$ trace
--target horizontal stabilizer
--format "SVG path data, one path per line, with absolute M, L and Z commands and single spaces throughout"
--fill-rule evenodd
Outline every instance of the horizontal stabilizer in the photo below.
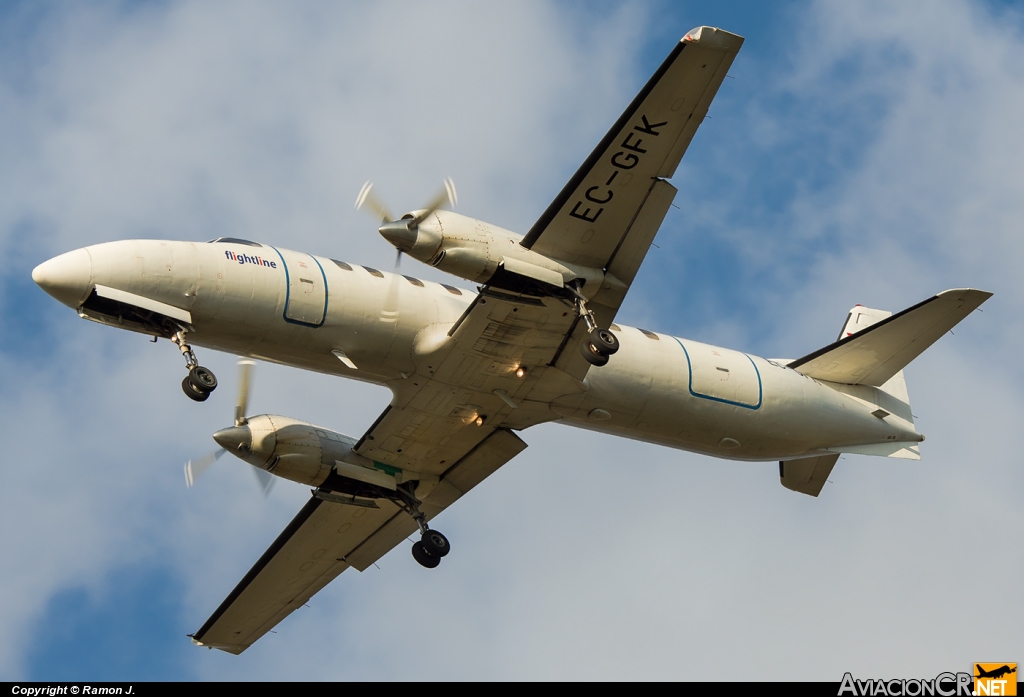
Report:
M 833 447 L 827 448 L 828 451 L 838 453 L 856 454 L 896 458 L 900 459 L 921 460 L 918 442 L 889 442 L 853 446 Z
M 945 291 L 910 308 L 881 320 L 856 333 L 842 337 L 836 342 L 789 364 L 790 368 L 816 379 L 839 383 L 880 387 L 992 295 L 988 292 L 974 289 L 955 289 Z
M 817 497 L 822 489 L 840 455 L 838 454 L 792 460 L 780 461 L 780 479 L 783 486 L 794 491 Z

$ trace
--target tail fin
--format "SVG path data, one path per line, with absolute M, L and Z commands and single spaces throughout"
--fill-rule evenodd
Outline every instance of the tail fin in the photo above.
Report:
M 877 388 L 896 400 L 872 400 L 878 402 L 880 407 L 885 407 L 889 411 L 913 424 L 913 418 L 910 408 L 910 401 L 903 370 L 902 369 Z M 850 312 L 836 342 L 838 342 L 891 317 L 892 313 L 888 311 L 868 308 L 858 304 Z
M 911 361 L 990 297 L 993 293 L 972 289 L 950 289 L 892 316 L 883 311 L 854 307 L 839 340 L 832 344 L 790 363 L 789 367 L 816 379 L 841 384 L 874 386 L 907 394 L 901 375 L 896 383 L 889 385 Z

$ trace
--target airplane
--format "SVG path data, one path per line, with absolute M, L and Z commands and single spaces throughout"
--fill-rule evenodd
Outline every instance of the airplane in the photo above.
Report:
M 915 429 L 903 368 L 992 295 L 977 289 L 949 289 L 896 314 L 859 306 L 853 307 L 836 341 L 799 359 L 770 359 L 618 323 L 616 314 L 678 190 L 669 182 L 743 43 L 743 37 L 704 25 L 687 32 L 525 236 L 452 212 L 457 196 L 452 182 L 426 207 L 394 218 L 368 183 L 355 203 L 380 217 L 379 233 L 403 254 L 477 285 L 477 292 L 243 239 L 223 237 L 206 243 L 130 239 L 79 248 L 43 262 L 31 274 L 41 288 L 85 319 L 172 341 L 185 359 L 184 393 L 196 402 L 206 400 L 218 381 L 197 359 L 193 345 L 385 386 L 393 393 L 390 404 L 359 438 L 284 416 L 247 414 L 251 363 L 243 363 L 234 423 L 212 435 L 221 447 L 266 474 L 311 486 L 312 497 L 191 639 L 195 644 L 240 654 L 349 567 L 362 571 L 417 531 L 411 554 L 422 567 L 435 568 L 452 549 L 448 538 L 428 523 L 528 446 L 518 434 L 539 423 L 554 422 L 721 458 L 778 462 L 782 486 L 817 497 L 842 452 L 918 460 L 924 436 Z M 189 484 L 202 467 L 185 468 Z
M 976 669 L 977 673 L 974 677 L 979 678 L 987 678 L 998 679 L 1003 677 L 1006 675 L 1016 672 L 1016 667 L 1011 668 L 1009 665 L 1004 665 L 990 671 L 987 671 L 981 668 L 980 665 L 976 664 Z

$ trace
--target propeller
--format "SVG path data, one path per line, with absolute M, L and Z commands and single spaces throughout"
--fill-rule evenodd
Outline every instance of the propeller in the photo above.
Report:
M 378 229 L 379 233 L 394 246 L 397 250 L 392 280 L 380 316 L 381 322 L 394 323 L 398 320 L 398 302 L 400 269 L 403 253 L 411 250 L 416 244 L 419 225 L 443 205 L 447 203 L 452 207 L 457 206 L 457 193 L 453 179 L 449 177 L 443 181 L 443 188 L 429 202 L 427 207 L 414 216 L 409 215 L 397 220 L 393 218 L 387 206 L 374 191 L 372 182 L 367 181 L 361 189 L 355 203 L 355 208 L 366 210 L 383 222 Z
M 356 209 L 366 209 L 383 222 L 377 231 L 399 250 L 399 254 L 410 251 L 415 244 L 419 225 L 447 202 L 453 209 L 457 204 L 457 193 L 453 179 L 449 177 L 443 181 L 443 187 L 417 215 L 408 215 L 395 220 L 386 205 L 374 192 L 372 182 L 367 181 L 361 189 L 355 203 Z
M 245 415 L 248 409 L 249 394 L 250 388 L 252 369 L 255 364 L 254 361 L 247 359 L 240 359 L 238 363 L 239 369 L 239 389 L 236 403 L 234 424 L 237 428 L 248 423 Z
M 239 369 L 239 386 L 238 397 L 236 402 L 234 424 L 235 429 L 239 429 L 248 425 L 248 420 L 245 416 L 248 406 L 252 369 L 256 362 L 248 359 L 240 359 L 238 363 Z M 189 460 L 184 467 L 184 472 L 187 488 L 193 488 L 196 479 L 228 451 L 222 447 L 195 460 Z M 254 466 L 252 468 L 264 496 L 268 496 L 276 481 L 275 477 L 265 470 Z M 220 434 L 231 429 L 224 429 Z

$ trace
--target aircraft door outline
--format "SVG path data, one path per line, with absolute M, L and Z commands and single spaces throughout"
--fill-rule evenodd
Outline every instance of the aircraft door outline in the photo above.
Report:
M 328 304 L 328 291 L 326 275 L 319 261 L 311 255 L 287 250 L 282 251 L 272 247 L 281 259 L 286 279 L 286 294 L 283 318 L 288 323 L 315 328 L 322 326 L 326 320 Z

